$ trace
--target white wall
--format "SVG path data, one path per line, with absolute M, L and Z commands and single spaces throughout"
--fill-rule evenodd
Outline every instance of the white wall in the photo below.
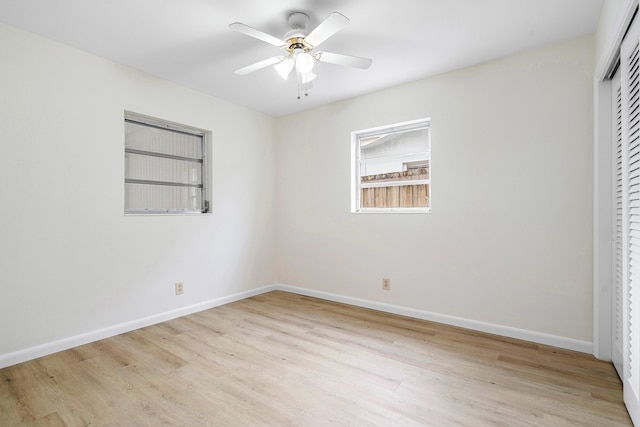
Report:
M 278 261 L 279 280 L 285 284 L 552 335 L 588 342 L 592 340 L 592 80 L 594 65 L 594 38 L 590 36 L 371 94 L 307 112 L 278 119 L 277 175 Z M 431 117 L 432 149 L 433 214 L 350 214 L 350 131 L 422 118 Z M 391 277 L 391 291 L 381 291 L 381 277 Z
M 0 238 L 0 357 L 41 345 L 256 288 L 277 281 L 273 251 L 275 212 L 274 206 L 275 122 L 272 118 L 184 88 L 94 56 L 0 24 L 0 202 L 2 210 Z M 128 110 L 213 131 L 213 213 L 199 216 L 130 217 L 123 216 L 124 182 L 123 110 Z M 173 288 L 176 281 L 184 281 L 185 294 L 176 298 Z

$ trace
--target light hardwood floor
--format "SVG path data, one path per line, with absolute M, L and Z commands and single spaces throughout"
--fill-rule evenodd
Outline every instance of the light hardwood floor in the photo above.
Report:
M 621 385 L 611 364 L 596 360 L 592 356 L 282 292 L 272 292 L 16 365 L 0 370 L 0 426 L 201 426 L 524 426 L 631 426 L 622 401 Z

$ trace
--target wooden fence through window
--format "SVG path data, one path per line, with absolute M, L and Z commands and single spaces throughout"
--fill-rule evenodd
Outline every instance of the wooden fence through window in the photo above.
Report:
M 406 185 L 379 186 L 367 188 L 361 188 L 361 208 L 401 208 L 424 207 L 430 206 L 429 202 L 430 192 L 429 184 L 425 183 L 419 184 L 411 184 L 410 181 L 424 180 L 429 179 L 429 168 L 421 168 L 406 171 L 364 176 L 361 177 L 361 184 L 377 184 L 387 182 L 407 182 Z

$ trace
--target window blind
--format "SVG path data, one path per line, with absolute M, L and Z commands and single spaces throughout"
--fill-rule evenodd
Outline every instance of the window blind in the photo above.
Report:
M 169 125 L 126 118 L 125 123 L 125 213 L 205 213 L 208 207 L 205 196 L 206 168 L 205 157 L 205 139 L 203 133 L 174 127 Z

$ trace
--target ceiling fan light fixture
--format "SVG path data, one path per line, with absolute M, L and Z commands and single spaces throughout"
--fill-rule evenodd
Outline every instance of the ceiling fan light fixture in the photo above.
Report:
M 333 12 L 309 32 L 307 28 L 309 23 L 309 16 L 301 12 L 293 12 L 288 17 L 290 29 L 283 40 L 239 22 L 235 22 L 229 25 L 230 29 L 262 41 L 286 51 L 285 56 L 275 56 L 236 70 L 234 74 L 245 75 L 273 65 L 279 75 L 286 81 L 294 68 L 296 73 L 299 99 L 301 88 L 305 90 L 305 97 L 312 85 L 312 81 L 318 77 L 313 70 L 316 61 L 365 69 L 369 68 L 371 64 L 371 59 L 320 51 L 315 51 L 323 42 L 345 27 L 349 23 L 349 19 L 337 12 Z
M 313 69 L 315 59 L 309 54 L 305 52 L 300 52 L 296 57 L 295 62 L 295 66 L 297 71 L 303 74 L 308 73 Z
M 286 58 L 274 66 L 274 67 L 280 76 L 285 80 L 287 80 L 290 73 L 295 65 L 293 59 L 289 58 Z

